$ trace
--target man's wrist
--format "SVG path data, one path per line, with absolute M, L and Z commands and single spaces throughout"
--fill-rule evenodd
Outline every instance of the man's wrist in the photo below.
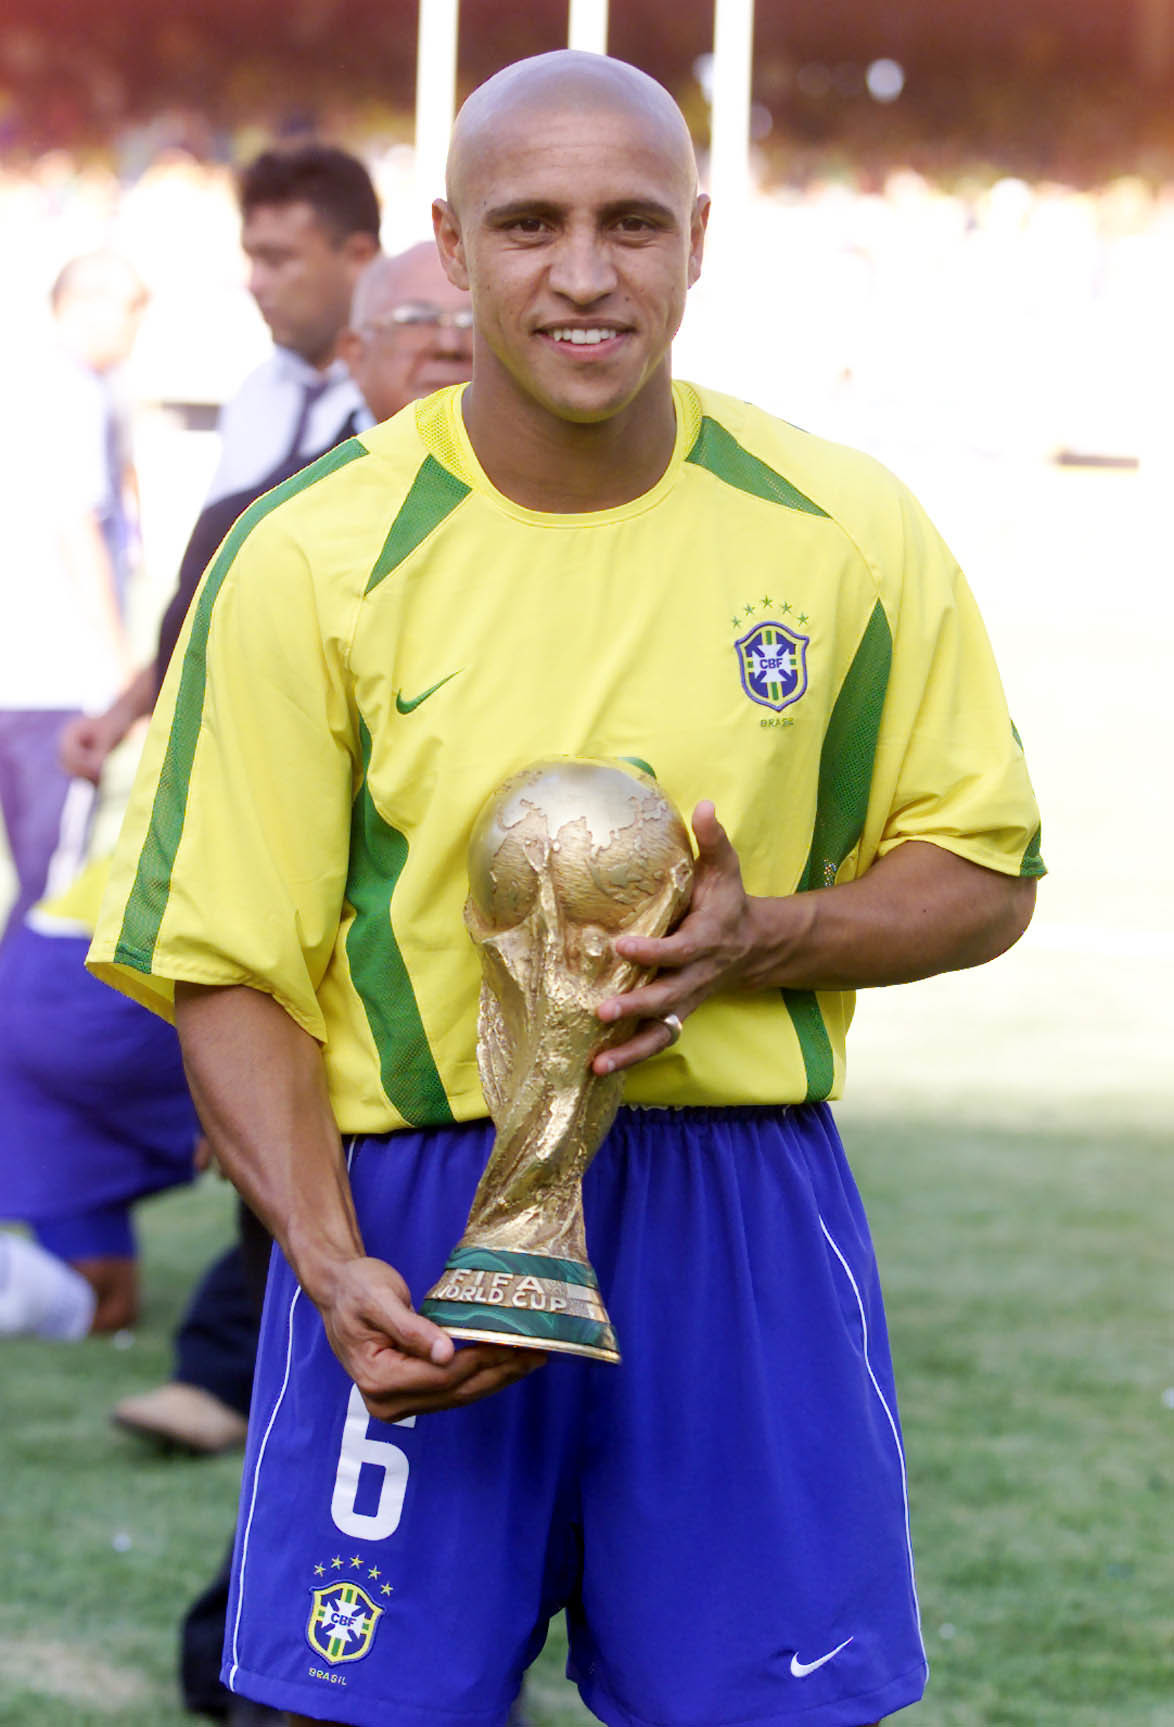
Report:
M 742 975 L 743 987 L 750 990 L 784 987 L 792 984 L 806 948 L 812 943 L 818 911 L 816 893 L 799 893 L 783 897 L 746 896 L 750 938 Z
M 357 1238 L 353 1241 L 326 1243 L 320 1239 L 298 1243 L 296 1231 L 289 1231 L 284 1245 L 286 1253 L 298 1283 L 308 1298 L 320 1309 L 328 1308 L 334 1304 L 349 1267 L 365 1256 L 363 1245 Z

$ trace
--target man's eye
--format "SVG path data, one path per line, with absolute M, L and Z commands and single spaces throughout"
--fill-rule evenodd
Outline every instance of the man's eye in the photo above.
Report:
M 626 234 L 637 235 L 652 231 L 653 224 L 645 217 L 632 215 L 619 218 L 617 225 L 620 231 Z

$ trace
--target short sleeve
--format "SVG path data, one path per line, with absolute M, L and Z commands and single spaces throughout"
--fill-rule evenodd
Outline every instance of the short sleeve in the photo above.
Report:
M 892 609 L 892 656 L 889 684 L 881 724 L 869 820 L 877 857 L 910 840 L 927 840 L 980 865 L 1010 875 L 1037 876 L 1045 874 L 1040 849 L 1040 818 L 1021 743 L 1013 725 L 993 652 L 973 595 L 948 549 L 915 501 L 905 494 L 903 571 Z
M 346 873 L 355 750 L 345 691 L 345 635 L 325 620 L 303 553 L 283 524 L 273 517 L 255 522 L 264 502 L 240 519 L 210 566 L 193 602 L 154 715 L 88 962 L 95 974 L 169 1017 L 175 981 L 247 985 L 271 994 L 305 1030 L 321 1040 L 325 1030 L 317 994 L 338 931 Z

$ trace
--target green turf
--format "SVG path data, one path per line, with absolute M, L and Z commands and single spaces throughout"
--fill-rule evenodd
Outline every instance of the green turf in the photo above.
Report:
M 922 1727 L 1174 1727 L 1174 1571 L 1170 1554 L 1174 1413 L 1162 1399 L 1170 1382 L 1171 1294 L 1167 1231 L 1174 1204 L 1174 1167 L 1160 1138 L 1137 1129 L 1115 1139 L 1070 1129 L 1016 1133 L 891 1117 L 868 1124 L 853 1114 L 848 1135 L 884 1269 L 910 1462 L 921 1597 L 934 1679 L 926 1703 L 906 1718 Z M 168 1331 L 191 1279 L 229 1226 L 229 1195 L 210 1181 L 193 1193 L 160 1200 L 143 1212 L 147 1309 L 131 1349 L 99 1341 L 72 1348 L 10 1342 L 3 1347 L 2 1520 L 6 1609 L 0 1629 L 0 1723 L 17 1727 L 178 1727 L 174 1682 L 175 1626 L 182 1605 L 214 1568 L 232 1520 L 238 1461 L 157 1457 L 107 1424 L 108 1406 L 123 1392 L 152 1384 L 166 1372 Z M 589 1719 L 561 1675 L 562 1638 L 554 1635 L 531 1679 L 531 1712 L 538 1727 L 564 1727 Z

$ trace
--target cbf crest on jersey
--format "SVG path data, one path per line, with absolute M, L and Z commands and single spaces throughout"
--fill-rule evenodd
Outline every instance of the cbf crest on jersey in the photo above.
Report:
M 362 1659 L 371 1648 L 378 1620 L 383 1612 L 357 1583 L 340 1580 L 312 1591 L 312 1606 L 305 1634 L 310 1646 L 328 1662 L 334 1664 Z
M 743 688 L 751 700 L 777 712 L 798 700 L 807 690 L 807 671 L 806 652 L 810 638 L 799 633 L 772 619 L 759 624 L 735 643 Z

